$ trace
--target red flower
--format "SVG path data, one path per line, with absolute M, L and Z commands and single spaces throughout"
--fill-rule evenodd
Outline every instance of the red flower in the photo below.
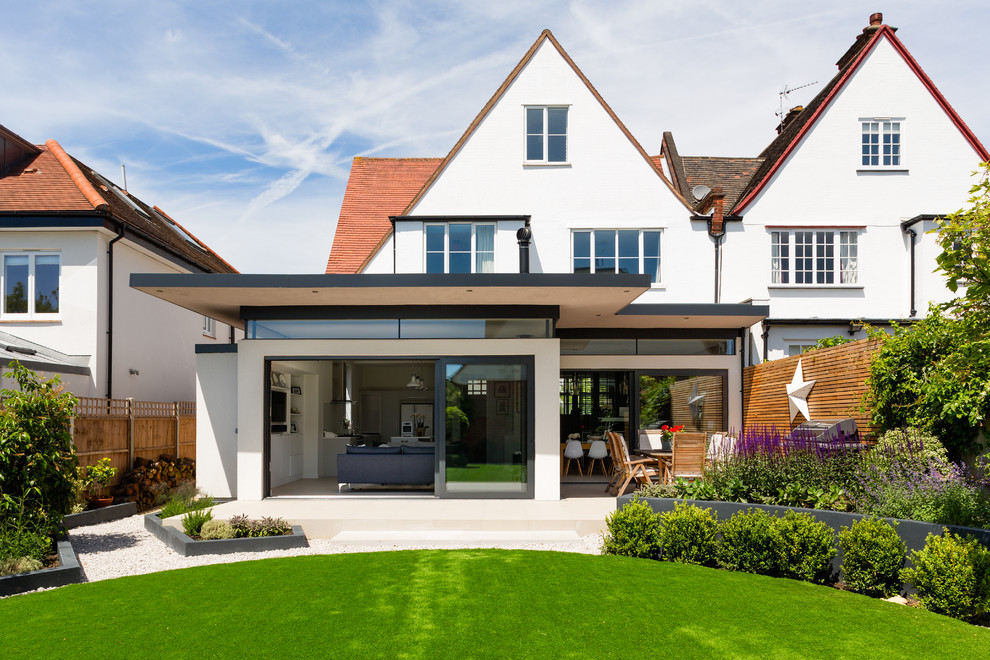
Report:
M 683 425 L 679 425 L 672 428 L 671 431 L 675 433 L 678 432 L 682 431 L 684 427 Z
M 667 425 L 663 425 L 661 428 L 662 431 L 666 431 L 665 432 L 670 430 L 670 427 Z

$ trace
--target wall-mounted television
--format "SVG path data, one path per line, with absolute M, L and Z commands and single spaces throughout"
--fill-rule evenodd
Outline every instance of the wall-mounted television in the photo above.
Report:
M 271 397 L 270 419 L 272 426 L 272 430 L 277 430 L 276 425 L 281 426 L 284 431 L 287 421 L 287 392 L 281 391 L 271 390 Z

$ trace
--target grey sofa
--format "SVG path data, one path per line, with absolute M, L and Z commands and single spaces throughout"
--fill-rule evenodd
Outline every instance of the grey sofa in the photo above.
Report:
M 417 485 L 425 485 L 434 483 L 434 447 L 405 446 L 397 447 L 355 447 L 347 446 L 346 453 L 337 455 L 337 479 L 340 488 L 344 484 Z

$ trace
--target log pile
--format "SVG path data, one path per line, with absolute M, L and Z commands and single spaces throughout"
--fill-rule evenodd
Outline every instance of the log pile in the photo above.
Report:
M 136 457 L 134 469 L 122 476 L 121 483 L 111 490 L 116 502 L 135 502 L 139 512 L 152 508 L 158 504 L 157 500 L 160 494 L 166 493 L 182 482 L 195 480 L 195 460 L 188 458 L 177 459 L 171 455 L 163 454 L 156 460 Z

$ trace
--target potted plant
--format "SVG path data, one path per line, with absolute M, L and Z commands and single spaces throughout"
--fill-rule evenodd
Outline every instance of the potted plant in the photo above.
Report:
M 663 425 L 661 428 L 661 440 L 662 442 L 661 447 L 663 451 L 670 451 L 672 448 L 672 442 L 674 434 L 683 430 L 684 426 L 682 425 L 673 426 Z
M 104 457 L 95 464 L 86 467 L 87 489 L 89 493 L 89 500 L 91 508 L 100 508 L 112 504 L 114 498 L 105 492 L 110 483 L 117 472 L 117 468 L 110 466 L 110 458 Z

